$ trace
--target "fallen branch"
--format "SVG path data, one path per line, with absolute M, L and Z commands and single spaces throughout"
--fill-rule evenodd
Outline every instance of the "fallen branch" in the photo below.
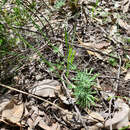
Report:
M 21 90 L 19 90 L 15 88 L 11 87 L 7 85 L 5 85 L 1 83 L 0 82 L 0 86 L 10 89 L 10 90 L 18 92 L 28 96 L 31 96 L 32 97 L 40 100 L 50 104 L 55 107 L 62 111 L 64 111 L 66 113 L 71 115 L 75 113 L 69 112 L 67 111 L 53 103 L 38 96 L 25 92 Z

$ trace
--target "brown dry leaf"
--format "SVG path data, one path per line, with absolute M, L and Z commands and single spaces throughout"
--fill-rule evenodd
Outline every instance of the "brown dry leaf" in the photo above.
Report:
M 127 32 L 128 37 L 130 37 L 130 25 L 128 25 Z
M 48 0 L 49 4 L 54 5 L 54 4 L 56 0 Z
M 117 27 L 118 26 L 115 25 L 111 26 L 110 32 L 110 36 L 114 36 L 115 34 L 116 32 L 117 34 Z
M 128 12 L 130 4 L 130 0 L 123 0 L 122 8 L 123 12 L 124 13 Z
M 68 114 L 69 111 L 68 110 L 64 110 L 67 112 L 61 111 L 62 115 L 62 119 L 66 122 L 68 122 L 66 123 L 71 125 L 71 122 L 73 118 L 73 114 Z
M 115 103 L 119 110 L 117 113 L 116 111 L 112 119 L 108 119 L 105 123 L 105 127 L 107 128 L 111 125 L 112 125 L 113 129 L 119 129 L 123 127 L 128 126 L 130 125 L 129 118 L 130 120 L 130 109 L 128 105 L 124 103 L 124 101 L 123 100 L 118 98 L 116 102 Z
M 101 50 L 111 45 L 109 44 L 111 43 L 105 42 L 99 43 L 95 44 L 97 43 L 85 43 L 81 41 L 82 40 L 78 38 L 78 43 L 79 41 L 80 45 L 86 48 L 94 49 Z M 93 55 L 99 58 L 99 59 L 103 59 L 103 57 L 98 53 L 87 50 L 87 51 L 89 55 Z
M 102 95 L 103 99 L 108 100 L 109 97 L 113 97 L 114 96 L 114 93 L 111 91 L 111 88 L 107 88 L 109 90 L 101 91 L 101 95 Z M 110 89 L 110 90 L 109 89 Z
M 54 123 L 51 128 L 50 130 L 61 130 L 60 127 L 61 126 L 57 123 Z
M 128 24 L 124 21 L 122 19 L 118 19 L 117 22 L 120 26 L 121 27 L 127 30 L 128 30 Z
M 103 42 L 99 43 L 95 44 L 97 43 L 92 43 L 88 42 L 90 43 L 86 43 L 82 42 L 79 38 L 78 41 L 79 42 L 81 46 L 90 48 L 94 49 L 98 49 L 99 50 L 107 47 L 111 45 L 110 44 L 109 42 Z
M 60 44 L 59 49 L 60 55 L 58 52 L 58 56 L 60 56 L 62 53 L 62 56 L 64 56 L 63 45 L 64 44 Z
M 32 90 L 29 91 L 33 94 L 34 94 L 38 96 L 47 97 L 55 97 L 55 93 L 58 92 L 60 92 L 61 87 L 60 86 L 59 82 L 55 80 L 45 79 L 47 80 L 40 81 L 35 84 L 34 85 Z
M 44 120 L 44 116 L 43 118 L 44 112 L 40 111 L 37 106 L 32 106 L 32 108 L 30 112 L 30 118 L 28 118 L 27 123 L 29 127 L 28 129 L 31 130 L 35 129 L 35 128 L 39 123 L 41 120 Z M 41 116 L 42 116 L 42 117 L 41 118 Z
M 58 95 L 61 101 L 65 104 L 69 105 L 70 103 L 67 98 L 66 96 L 62 95 Z
M 4 95 L 0 96 L 0 112 L 2 112 L 7 104 L 9 104 L 11 98 L 10 95 Z
M 13 101 L 9 101 L 11 102 L 7 104 L 2 112 L 2 120 L 8 121 L 14 124 L 19 125 L 20 125 L 19 121 L 20 121 L 23 114 L 24 108 L 24 107 L 23 103 L 19 104 L 16 104 L 14 100 L 11 100 Z
M 58 123 L 54 123 L 52 126 L 48 126 L 43 120 L 40 120 L 38 126 L 39 124 L 39 127 L 43 128 L 41 129 L 50 130 L 60 130 L 60 125 Z
M 60 94 L 58 95 L 61 101 L 65 104 L 70 105 L 72 103 L 70 102 L 69 102 L 68 98 L 65 96 Z M 75 98 L 72 98 L 72 102 L 75 102 Z
M 99 121 L 100 121 L 104 122 L 104 118 L 98 113 L 96 112 L 92 112 L 88 115 L 95 119 Z
M 129 80 L 130 78 L 130 68 L 127 72 L 126 77 L 125 75 L 125 80 Z
M 89 127 L 89 130 L 101 130 L 102 127 L 103 129 L 103 124 L 99 122 L 100 123 L 96 123 L 95 125 Z
M 49 130 L 50 130 L 50 127 L 43 121 L 45 120 L 40 120 L 38 124 L 38 126 L 42 128 L 42 129 Z
M 40 60 L 40 56 L 36 53 L 34 53 L 34 54 L 30 56 L 30 61 L 39 60 Z
M 98 77 L 97 79 L 97 85 L 95 86 L 93 86 L 99 90 L 102 90 L 102 88 L 100 84 Z
M 33 130 L 34 128 L 33 121 L 30 117 L 27 121 L 28 127 L 29 125 L 28 130 Z

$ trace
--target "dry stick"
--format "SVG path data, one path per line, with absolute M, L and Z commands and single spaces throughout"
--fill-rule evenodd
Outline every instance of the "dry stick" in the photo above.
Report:
M 64 75 L 64 71 L 61 77 L 63 86 L 66 92 L 67 96 L 70 100 L 70 103 L 74 106 L 75 110 L 77 113 L 79 118 L 82 123 L 83 127 L 84 125 L 85 130 L 88 130 L 88 128 L 85 123 L 81 115 L 79 110 L 75 104 L 72 100 L 71 96 L 70 95 L 69 91 L 66 86 L 64 82 L 63 75 L 66 79 L 68 78 Z
M 64 111 L 66 113 L 71 115 L 75 113 L 73 113 L 69 112 L 60 107 L 55 104 L 40 97 L 29 93 L 25 92 L 21 90 L 19 90 L 15 88 L 11 87 L 7 85 L 5 85 L 1 83 L 0 82 L 0 86 L 4 87 L 17 92 L 21 93 L 25 95 L 30 96 L 32 97 L 40 100 L 50 104 L 55 107 L 62 111 Z
M 21 90 L 19 90 L 10 86 L 2 84 L 1 82 L 0 85 L 0 86 L 4 87 L 13 91 L 15 91 L 21 93 L 25 95 L 30 96 L 45 102 L 51 104 L 53 106 L 54 106 L 59 109 L 65 112 L 66 113 L 71 115 L 76 114 L 75 112 L 71 113 L 73 112 L 68 112 L 64 109 L 51 102 L 44 99 L 38 96 L 25 92 Z M 89 118 L 82 116 L 84 119 L 89 119 Z
M 70 112 L 60 107 L 55 104 L 40 97 L 29 93 L 25 92 L 21 90 L 19 90 L 15 88 L 11 87 L 7 85 L 5 85 L 1 83 L 0 82 L 0 86 L 4 87 L 13 91 L 15 91 L 21 93 L 25 95 L 30 96 L 37 99 L 45 102 L 52 105 L 53 106 L 67 114 L 71 115 L 75 115 L 78 113 L 74 112 Z M 83 117 L 83 119 L 87 119 L 88 121 L 89 118 L 85 116 L 81 116 L 81 120 Z M 87 130 L 87 129 L 86 128 L 86 130 Z

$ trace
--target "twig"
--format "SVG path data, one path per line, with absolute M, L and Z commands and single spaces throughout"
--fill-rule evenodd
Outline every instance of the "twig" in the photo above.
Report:
M 72 99 L 68 90 L 64 82 L 64 80 L 63 75 L 66 79 L 68 78 L 64 75 L 64 71 L 61 77 L 63 86 L 66 92 L 67 96 L 69 99 L 70 103 L 74 106 L 75 110 L 76 111 L 81 122 L 85 129 L 86 130 L 88 130 L 88 128 L 85 123 L 81 115 L 79 110 L 75 104 L 72 100 Z
M 25 92 L 21 90 L 19 90 L 15 88 L 11 87 L 7 85 L 5 85 L 1 83 L 0 82 L 0 86 L 10 89 L 10 90 L 18 92 L 28 96 L 31 96 L 32 97 L 40 100 L 50 104 L 55 107 L 62 111 L 63 111 L 68 114 L 72 115 L 74 113 L 70 112 L 69 112 L 60 107 L 55 104 L 40 97 L 29 93 Z
M 10 86 L 2 84 L 1 82 L 0 85 L 1 86 L 5 88 L 10 89 L 10 90 L 18 92 L 28 96 L 30 96 L 37 99 L 45 102 L 52 105 L 53 106 L 67 114 L 71 115 L 75 115 L 78 113 L 74 112 L 70 112 L 64 109 L 53 103 L 38 96 L 25 92 L 21 90 L 19 90 Z M 81 116 L 81 118 L 85 119 L 89 119 L 89 118 L 85 116 Z

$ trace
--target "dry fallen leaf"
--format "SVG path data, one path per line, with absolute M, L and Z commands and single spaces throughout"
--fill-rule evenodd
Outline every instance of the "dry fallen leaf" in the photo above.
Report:
M 65 96 L 60 94 L 58 95 L 60 99 L 63 103 L 69 105 L 73 103 L 71 103 L 72 102 L 75 102 L 75 98 L 73 98 L 72 97 L 71 102 L 69 101 L 69 99 Z
M 118 26 L 114 25 L 112 26 L 111 27 L 110 32 L 110 36 L 114 36 L 115 34 L 115 33 L 119 32 L 117 31 L 117 27 Z
M 33 130 L 34 128 L 33 121 L 30 117 L 27 121 L 28 126 L 28 130 Z
M 82 46 L 89 49 L 90 48 L 91 49 L 95 49 L 100 51 L 101 49 L 103 52 L 103 49 L 111 45 L 110 44 L 109 42 L 96 43 L 98 44 L 94 43 L 86 43 L 82 42 L 80 38 L 78 38 L 78 41 L 80 44 Z M 89 55 L 93 55 L 99 58 L 99 59 L 103 59 L 103 58 L 99 53 L 88 50 L 87 51 Z
M 117 22 L 120 26 L 121 27 L 127 30 L 128 30 L 128 24 L 124 21 L 122 19 L 118 19 Z
M 118 107 L 119 111 L 114 113 L 114 115 L 112 119 L 108 119 L 105 123 L 105 128 L 108 128 L 111 124 L 113 128 L 114 129 L 119 129 L 126 126 L 130 125 L 129 118 L 130 120 L 130 109 L 128 105 L 124 103 L 124 101 L 123 100 L 118 98 L 115 103 L 116 106 Z
M 4 95 L 0 96 L 0 112 L 2 112 L 7 104 L 9 104 L 11 98 L 10 95 Z
M 38 126 L 42 128 L 42 129 L 49 130 L 60 130 L 60 125 L 57 123 L 52 124 L 52 126 L 48 126 L 43 120 L 40 120 L 38 124 Z
M 51 130 L 61 130 L 60 127 L 61 126 L 57 123 L 53 123 L 52 127 L 51 125 Z
M 43 121 L 45 120 L 40 120 L 38 124 L 38 126 L 42 128 L 42 129 L 49 130 L 50 130 L 50 127 Z
M 2 112 L 2 120 L 4 120 L 17 125 L 20 125 L 20 122 L 18 121 L 20 121 L 23 114 L 24 108 L 24 107 L 23 103 L 19 104 L 16 104 L 14 100 L 11 101 L 7 104 Z
M 102 49 L 107 47 L 110 46 L 110 43 L 108 42 L 94 43 L 89 43 L 91 42 L 85 43 L 80 40 L 82 39 L 78 39 L 79 42 L 81 46 L 82 46 L 95 49 Z
M 96 123 L 95 125 L 89 127 L 89 130 L 101 130 L 102 127 L 103 129 L 103 124 L 99 122 L 100 123 Z
M 62 95 L 58 95 L 61 101 L 65 104 L 69 105 L 70 103 L 67 98 L 66 96 Z
M 129 80 L 130 78 L 130 68 L 127 72 L 126 77 L 125 75 L 125 80 Z
M 130 0 L 123 0 L 122 8 L 123 12 L 124 13 L 128 12 L 130 4 Z
M 127 32 L 128 37 L 130 37 L 130 25 L 128 25 Z
M 43 115 L 45 115 L 45 113 L 44 112 L 38 109 L 38 107 L 37 106 L 33 106 L 31 107 L 30 114 L 28 115 L 28 118 L 26 124 L 28 124 L 28 129 L 31 130 L 35 129 L 37 125 L 39 125 L 39 122 L 42 120 L 43 121 L 45 120 Z M 47 120 L 46 120 L 47 123 Z M 30 115 L 30 116 L 29 116 Z M 45 125 L 44 126 L 45 126 Z M 49 127 L 48 128 L 49 128 Z
M 109 91 L 101 91 L 102 98 L 106 100 L 108 100 L 109 97 L 113 97 L 114 95 L 114 93 L 113 92 L 108 90 Z
M 56 0 L 48 0 L 49 4 L 54 5 L 54 4 Z
M 60 91 L 60 85 L 58 81 L 54 80 L 47 79 L 47 80 L 40 81 L 35 84 L 34 85 L 32 90 L 30 90 L 30 93 L 34 94 L 38 96 L 47 97 L 55 97 L 55 93 Z
M 92 112 L 88 115 L 95 119 L 99 121 L 100 121 L 104 122 L 104 118 L 98 113 L 96 112 Z
M 60 55 L 58 52 L 58 56 L 60 56 L 62 53 L 62 56 L 64 56 L 63 45 L 64 44 L 60 44 L 59 49 Z

